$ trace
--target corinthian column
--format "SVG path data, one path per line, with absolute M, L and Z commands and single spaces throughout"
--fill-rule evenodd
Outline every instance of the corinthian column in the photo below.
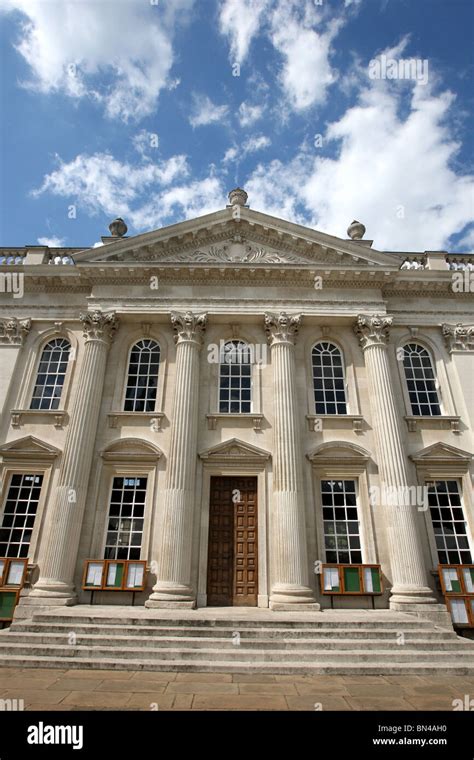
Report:
M 0 353 L 1 357 L 0 366 L 0 419 L 4 419 L 7 412 L 7 408 L 6 403 L 9 390 L 11 388 L 15 374 L 16 363 L 20 353 L 21 348 L 31 328 L 31 319 L 20 319 L 13 317 L 6 319 L 0 319 Z
M 265 328 L 270 346 L 273 369 L 274 413 L 273 486 L 273 499 L 271 515 L 272 534 L 272 569 L 273 581 L 270 598 L 270 607 L 275 610 L 288 609 L 300 609 L 319 610 L 319 605 L 315 603 L 313 592 L 309 585 L 304 498 L 302 472 L 295 369 L 294 346 L 302 316 L 289 316 L 283 312 L 278 315 L 265 314 Z
M 408 605 L 437 603 L 428 584 L 422 546 L 417 523 L 417 505 L 411 505 L 407 497 L 410 492 L 406 457 L 403 449 L 400 422 L 393 389 L 386 349 L 392 318 L 378 315 L 368 316 L 359 315 L 353 327 L 364 353 L 380 480 L 380 505 L 386 515 L 389 552 L 393 586 L 391 590 L 390 608 L 408 610 Z
M 85 342 L 84 355 L 68 429 L 58 477 L 58 484 L 47 510 L 49 528 L 43 541 L 43 548 L 39 560 L 40 576 L 30 595 L 21 601 L 26 604 L 74 604 L 77 600 L 73 582 L 87 490 L 98 423 L 108 350 L 118 326 L 118 321 L 113 313 L 105 314 L 97 310 L 80 314 Z
M 163 511 L 160 523 L 157 580 L 150 597 L 144 604 L 148 607 L 195 607 L 195 594 L 191 580 L 192 535 L 194 516 L 197 451 L 199 380 L 199 358 L 203 335 L 207 321 L 207 315 L 194 316 L 191 312 L 181 313 L 172 313 L 171 320 L 175 332 L 176 352 L 176 371 L 171 428 L 171 438 L 167 469 L 166 489 L 163 498 Z

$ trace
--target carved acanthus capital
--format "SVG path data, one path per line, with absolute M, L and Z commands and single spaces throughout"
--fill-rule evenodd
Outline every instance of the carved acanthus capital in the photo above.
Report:
M 361 346 L 363 350 L 374 345 L 380 345 L 385 346 L 388 342 L 390 329 L 393 319 L 392 317 L 377 315 L 359 315 L 354 326 L 354 331 L 358 338 Z
M 114 312 L 104 313 L 98 309 L 90 312 L 81 313 L 79 316 L 83 326 L 83 334 L 86 341 L 95 340 L 100 340 L 110 344 L 112 342 L 119 325 L 119 321 Z
M 194 315 L 190 310 L 184 313 L 176 312 L 171 312 L 171 321 L 175 334 L 174 338 L 176 343 L 183 341 L 194 341 L 201 344 L 203 335 L 207 325 L 207 314 Z
M 302 315 L 288 315 L 285 311 L 278 314 L 266 313 L 264 318 L 265 326 L 265 330 L 268 341 L 271 346 L 279 342 L 288 342 L 294 345 L 299 328 L 301 325 Z
M 442 331 L 448 351 L 450 353 L 455 350 L 466 351 L 474 351 L 474 326 L 468 326 L 461 323 L 457 323 L 453 325 L 445 323 L 442 326 Z
M 9 319 L 0 319 L 0 345 L 23 345 L 24 341 L 30 330 L 31 326 L 31 319 L 19 319 L 14 317 Z

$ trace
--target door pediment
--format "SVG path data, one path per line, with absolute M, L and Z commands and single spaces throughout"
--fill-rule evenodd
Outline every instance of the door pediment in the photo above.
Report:
M 199 456 L 205 463 L 234 464 L 238 465 L 243 464 L 256 464 L 261 465 L 270 459 L 270 452 L 261 449 L 236 438 L 232 438 L 200 453 Z

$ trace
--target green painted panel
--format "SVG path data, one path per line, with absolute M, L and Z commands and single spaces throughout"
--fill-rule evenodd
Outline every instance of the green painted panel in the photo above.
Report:
M 380 593 L 381 591 L 380 571 L 376 568 L 372 568 L 371 570 L 372 578 L 373 592 L 376 593 Z
M 360 587 L 359 570 L 356 566 L 355 568 L 346 567 L 343 569 L 344 577 L 344 587 L 346 592 L 358 592 L 361 590 Z
M 13 612 L 16 605 L 16 599 L 17 597 L 16 592 L 6 591 L 0 591 L 0 619 L 11 619 L 13 616 Z

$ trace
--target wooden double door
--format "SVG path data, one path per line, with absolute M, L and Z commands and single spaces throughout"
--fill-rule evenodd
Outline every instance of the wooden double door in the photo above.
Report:
M 209 544 L 207 587 L 207 606 L 257 606 L 258 582 L 257 501 L 257 477 L 229 477 L 217 476 L 211 477 L 210 492 Z

